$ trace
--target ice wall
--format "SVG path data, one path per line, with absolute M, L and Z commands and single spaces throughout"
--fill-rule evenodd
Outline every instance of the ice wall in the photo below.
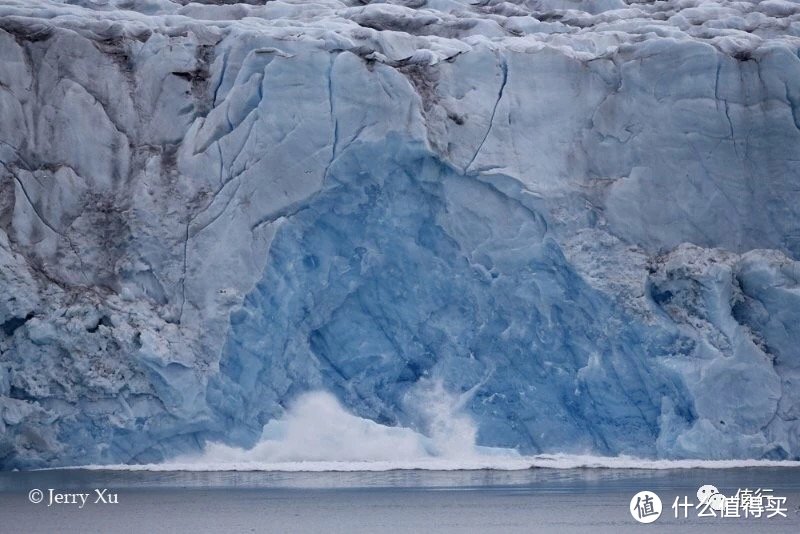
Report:
M 788 2 L 490 1 L 476 4 L 448 0 L 373 2 L 177 2 L 153 0 L 51 2 L 9 1 L 0 6 L 0 459 L 3 468 L 89 463 L 152 462 L 199 450 L 208 439 L 251 447 L 267 425 L 304 391 L 327 389 L 357 416 L 427 432 L 418 410 L 404 399 L 420 380 L 439 379 L 477 423 L 479 445 L 519 448 L 522 453 L 585 453 L 670 458 L 800 458 L 800 290 L 800 173 L 797 169 L 800 7 Z

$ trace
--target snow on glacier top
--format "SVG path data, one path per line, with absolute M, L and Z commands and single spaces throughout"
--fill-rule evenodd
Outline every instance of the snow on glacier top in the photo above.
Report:
M 757 49 L 777 44 L 800 45 L 800 3 L 784 0 L 747 1 L 703 0 L 474 0 L 248 0 L 240 3 L 232 0 L 202 0 L 194 3 L 183 0 L 9 0 L 0 7 L 0 15 L 7 24 L 19 23 L 29 31 L 46 32 L 50 26 L 64 27 L 104 39 L 119 37 L 143 37 L 154 31 L 170 34 L 191 31 L 200 39 L 215 42 L 229 32 L 259 32 L 285 40 L 305 40 L 329 50 L 350 50 L 366 58 L 382 62 L 400 61 L 428 64 L 451 58 L 480 43 L 520 51 L 551 47 L 584 60 L 611 55 L 620 47 L 660 39 L 705 41 L 729 55 L 746 55 Z

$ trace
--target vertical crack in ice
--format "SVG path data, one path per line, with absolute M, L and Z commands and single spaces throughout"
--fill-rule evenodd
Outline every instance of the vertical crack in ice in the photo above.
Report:
M 468 164 L 464 167 L 464 173 L 467 173 L 477 157 L 491 132 L 498 106 L 503 96 L 505 88 L 507 84 L 508 76 L 508 66 L 506 58 L 502 56 L 500 66 L 501 68 L 502 78 L 496 101 L 494 105 L 491 113 L 488 127 L 480 143 Z
M 720 72 L 722 67 L 722 61 L 718 56 L 715 78 L 714 96 L 717 103 L 722 102 L 723 104 L 723 109 L 729 128 L 729 132 L 730 138 L 733 144 L 734 152 L 738 157 L 739 155 L 732 121 L 729 110 L 729 103 L 727 98 L 721 98 L 719 95 Z
M 218 98 L 218 93 L 221 87 L 224 82 L 227 68 L 228 58 L 229 51 L 226 49 L 221 56 L 221 60 L 220 73 L 219 79 L 214 89 L 212 100 L 212 108 L 216 106 Z
M 264 215 L 249 227 L 252 232 L 264 225 L 273 223 L 282 218 L 289 218 L 306 209 L 318 196 L 324 189 L 332 167 L 339 154 L 339 124 L 334 103 L 335 97 L 333 83 L 333 68 L 338 54 L 332 54 L 327 71 L 327 93 L 332 132 L 331 149 L 331 155 L 322 174 L 322 181 L 318 190 L 307 197 Z M 362 131 L 363 127 L 357 133 L 355 137 Z
M 181 283 L 181 302 L 179 310 L 178 322 L 181 323 L 183 316 L 186 298 L 186 285 L 187 263 L 187 259 L 189 235 L 189 229 L 193 219 L 191 216 L 187 219 L 185 233 L 183 244 L 183 261 Z
M 331 156 L 323 174 L 323 182 L 320 189 L 324 188 L 330 169 L 336 158 L 339 138 L 339 125 L 335 110 L 334 102 L 333 79 L 332 81 L 334 63 L 339 54 L 332 55 L 327 73 L 327 91 L 328 95 L 329 111 L 332 124 L 332 139 Z

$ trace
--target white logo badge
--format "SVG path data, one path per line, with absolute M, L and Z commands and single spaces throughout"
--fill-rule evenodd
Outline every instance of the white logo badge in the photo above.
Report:
M 649 491 L 642 491 L 633 496 L 630 503 L 630 512 L 634 519 L 641 523 L 651 523 L 655 521 L 660 517 L 662 510 L 662 503 L 657 494 Z

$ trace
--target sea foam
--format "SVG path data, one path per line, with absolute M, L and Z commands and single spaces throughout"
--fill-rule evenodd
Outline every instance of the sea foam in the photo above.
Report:
M 421 413 L 427 433 L 409 428 L 387 426 L 350 414 L 331 393 L 321 391 L 304 394 L 288 409 L 284 417 L 266 424 L 261 439 L 253 448 L 247 449 L 208 442 L 202 454 L 177 457 L 165 463 L 137 465 L 99 465 L 83 467 L 87 469 L 151 471 L 268 471 L 297 472 L 423 470 L 449 471 L 456 470 L 523 470 L 535 468 L 569 469 L 586 468 L 631 469 L 663 469 L 769 467 L 800 467 L 800 462 L 757 460 L 653 460 L 627 456 L 607 457 L 585 454 L 555 454 L 521 455 L 514 449 L 483 447 L 476 444 L 476 426 L 470 417 L 460 410 L 466 397 L 448 394 L 440 383 L 429 382 L 425 388 L 416 392 L 411 402 Z

